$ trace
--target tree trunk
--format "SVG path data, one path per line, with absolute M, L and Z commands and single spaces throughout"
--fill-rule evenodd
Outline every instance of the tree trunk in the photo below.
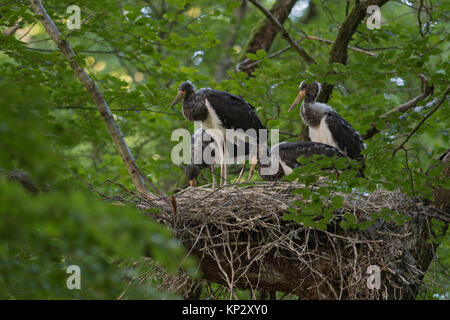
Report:
M 253 30 L 251 37 L 248 42 L 245 49 L 241 59 L 242 60 L 246 59 L 246 53 L 256 53 L 258 50 L 263 49 L 267 52 L 269 51 L 271 47 L 276 35 L 279 31 L 277 29 L 270 20 L 266 18 L 262 18 L 256 25 Z M 282 25 L 284 24 L 297 0 L 277 0 L 274 4 L 270 10 L 270 12 L 278 21 Z M 256 66 L 244 70 L 249 75 L 255 70 Z M 241 65 L 245 67 L 245 63 Z
M 375 5 L 380 7 L 390 0 L 369 0 L 362 2 L 357 0 L 354 7 L 340 27 L 339 31 L 330 53 L 329 63 L 335 63 L 346 64 L 347 60 L 347 50 L 349 43 L 361 22 L 363 21 L 366 15 L 368 6 Z M 324 83 L 320 94 L 317 100 L 320 102 L 326 103 L 330 98 L 334 85 L 330 84 Z
M 40 0 L 30 0 L 31 5 L 36 15 L 38 15 L 40 20 L 50 37 L 51 37 L 68 61 L 76 76 L 92 97 L 97 108 L 120 155 L 137 190 L 141 193 L 153 198 L 156 198 L 147 188 L 144 181 L 146 178 L 141 172 L 137 166 L 131 153 L 127 145 L 120 129 L 115 121 L 112 113 L 100 90 L 95 83 L 86 72 L 78 63 L 75 59 L 76 55 L 67 41 L 61 39 L 61 33 L 50 17 L 47 13 Z M 146 180 L 147 182 L 154 191 L 159 194 L 159 190 Z

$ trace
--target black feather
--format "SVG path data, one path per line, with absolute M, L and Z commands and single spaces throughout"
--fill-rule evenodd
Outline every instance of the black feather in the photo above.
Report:
M 257 115 L 253 106 L 243 99 L 230 93 L 209 89 L 204 95 L 214 109 L 217 115 L 221 121 L 223 126 L 228 129 L 241 129 L 245 131 L 249 129 L 255 129 L 258 134 L 258 129 L 267 129 L 261 122 Z
M 358 132 L 344 119 L 338 114 L 334 111 L 329 111 L 324 114 L 326 124 L 327 124 L 332 136 L 340 150 L 346 153 L 350 158 L 358 160 L 364 159 L 360 152 L 364 149 L 364 144 L 362 139 Z
M 296 141 L 298 142 L 291 142 L 281 143 L 278 148 L 279 148 L 279 155 L 280 159 L 284 162 L 291 168 L 296 168 L 300 166 L 300 164 L 297 159 L 302 156 L 307 157 L 311 157 L 315 155 L 322 155 L 328 157 L 346 157 L 338 149 L 328 145 L 316 142 Z
M 347 157 L 336 148 L 328 145 L 316 142 L 297 141 L 295 142 L 284 142 L 279 144 L 272 149 L 272 157 L 278 148 L 278 153 L 279 159 L 283 161 L 287 166 L 293 169 L 302 166 L 298 160 L 301 156 L 307 157 L 311 157 L 315 155 L 322 155 L 328 157 Z M 264 180 L 273 181 L 281 179 L 285 174 L 280 164 L 278 170 L 275 174 L 269 175 L 262 175 L 260 168 L 268 165 L 259 164 L 258 171 L 260 175 Z

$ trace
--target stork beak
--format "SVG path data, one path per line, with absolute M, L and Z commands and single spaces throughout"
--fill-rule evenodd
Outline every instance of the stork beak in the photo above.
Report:
M 189 181 L 190 187 L 196 187 L 196 180 L 194 179 Z
M 177 95 L 169 107 L 172 108 L 183 99 L 186 93 L 185 91 L 178 91 L 178 94 Z
M 289 112 L 299 103 L 304 96 L 305 96 L 306 92 L 305 90 L 301 90 L 298 94 L 295 100 L 290 107 L 288 111 Z

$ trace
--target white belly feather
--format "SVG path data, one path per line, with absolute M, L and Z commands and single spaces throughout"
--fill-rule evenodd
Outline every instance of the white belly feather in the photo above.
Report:
M 279 158 L 279 162 L 283 170 L 285 176 L 286 176 L 290 175 L 293 171 L 293 168 L 291 168 L 285 163 L 280 159 Z
M 222 122 L 208 100 L 206 98 L 205 100 L 205 104 L 208 111 L 208 116 L 205 121 L 201 122 L 203 127 L 204 125 L 205 129 L 216 129 L 223 132 L 224 130 L 222 123 Z
M 227 148 L 226 160 L 230 164 L 236 161 L 241 163 L 247 159 L 251 159 L 253 155 L 256 156 L 256 145 L 257 147 L 256 131 L 255 131 L 249 135 L 244 133 L 242 129 L 233 131 L 233 136 L 230 136 L 231 132 L 226 135 L 226 130 L 223 126 L 223 124 L 208 99 L 205 99 L 205 104 L 208 111 L 208 115 L 205 121 L 202 122 L 202 126 L 208 134 L 212 136 L 219 146 L 223 146 L 223 144 L 226 136 L 227 138 L 227 144 L 231 144 Z M 245 144 L 246 140 L 250 145 L 250 155 L 245 155 Z M 233 145 L 236 143 L 242 148 L 238 150 L 237 156 L 233 154 L 234 149 Z M 219 156 L 222 157 L 223 149 L 219 148 Z
M 315 127 L 309 127 L 309 135 L 312 142 L 318 142 L 332 146 L 338 148 L 338 146 L 333 138 L 331 133 L 325 120 L 325 117 L 323 117 L 319 125 Z

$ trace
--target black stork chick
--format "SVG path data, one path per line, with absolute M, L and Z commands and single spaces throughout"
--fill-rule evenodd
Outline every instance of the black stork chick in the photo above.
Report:
M 259 174 L 264 180 L 271 181 L 279 180 L 280 179 L 291 174 L 295 168 L 302 166 L 297 160 L 302 156 L 307 157 L 311 157 L 315 155 L 322 155 L 328 157 L 347 157 L 343 153 L 336 148 L 322 143 L 302 141 L 297 141 L 295 142 L 283 142 L 278 144 L 271 149 L 271 159 L 269 163 L 265 164 L 260 163 L 258 168 Z M 266 175 L 262 174 L 262 168 L 271 166 L 272 161 L 278 161 L 279 165 L 277 173 Z M 278 152 L 278 159 L 273 158 Z
M 189 181 L 190 186 L 193 187 L 197 185 L 197 177 L 200 173 L 201 170 L 211 167 L 213 182 L 213 186 L 214 188 L 216 183 L 215 178 L 214 164 L 218 164 L 215 162 L 208 164 L 204 157 L 206 148 L 212 148 L 205 153 L 211 155 L 211 158 L 215 159 L 215 149 L 217 145 L 214 140 L 204 129 L 200 128 L 195 131 L 191 138 L 191 163 L 186 165 L 185 172 L 186 177 Z M 233 154 L 234 162 L 245 161 L 250 153 L 250 145 L 246 142 L 243 149 L 241 149 L 239 144 L 233 144 L 234 149 Z M 239 175 L 238 181 L 240 180 L 245 169 L 245 163 Z
M 327 104 L 315 102 L 320 92 L 321 87 L 318 82 L 308 84 L 302 81 L 299 87 L 300 90 L 295 100 L 288 110 L 290 111 L 300 102 L 302 98 L 305 98 L 301 106 L 300 113 L 302 120 L 309 128 L 309 135 L 312 142 L 318 142 L 332 146 L 338 149 L 352 159 L 360 160 L 364 159 L 360 152 L 366 147 L 359 133 L 345 120 Z
M 208 88 L 203 88 L 196 91 L 194 86 L 189 80 L 180 85 L 177 95 L 170 106 L 172 108 L 183 99 L 183 104 L 182 111 L 185 118 L 191 122 L 202 121 L 202 127 L 208 130 L 218 145 L 218 149 L 221 161 L 221 174 L 220 185 L 227 182 L 227 168 L 225 164 L 226 144 L 225 133 L 226 129 L 232 129 L 236 130 L 241 129 L 245 132 L 249 129 L 255 129 L 258 138 L 259 129 L 266 129 L 258 117 L 253 106 L 242 98 L 227 92 L 219 91 Z M 259 143 L 252 141 L 249 143 Z M 242 140 L 246 139 L 243 136 Z
M 209 146 L 214 143 L 214 141 L 211 136 L 206 133 L 206 131 L 200 128 L 194 132 L 191 138 L 191 163 L 186 165 L 185 174 L 188 180 L 191 187 L 196 186 L 196 180 L 201 170 L 205 169 L 211 166 L 213 175 L 213 180 L 215 179 L 214 170 L 213 164 L 207 164 L 203 157 L 203 153 L 205 149 Z M 213 148 L 210 155 L 213 157 L 215 156 L 215 151 Z

